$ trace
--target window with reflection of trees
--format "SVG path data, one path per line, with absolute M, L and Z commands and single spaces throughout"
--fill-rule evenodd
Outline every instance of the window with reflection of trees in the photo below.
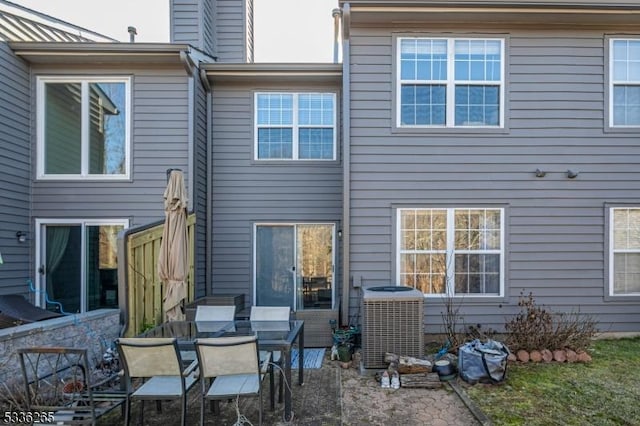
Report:
M 88 78 L 66 77 L 43 77 L 38 80 L 39 109 L 38 114 L 38 142 L 39 160 L 38 171 L 40 177 L 54 176 L 58 178 L 72 179 L 87 178 L 109 178 L 122 179 L 128 176 L 129 127 L 130 117 L 129 99 L 130 83 L 128 78 L 106 79 L 95 77 Z
M 502 295 L 503 262 L 502 223 L 503 210 L 498 208 L 451 208 L 449 209 L 398 209 L 399 263 L 398 267 L 400 284 L 417 288 L 425 294 L 458 295 Z
M 614 295 L 640 295 L 640 208 L 624 208 L 620 207 L 611 209 L 611 229 L 612 237 L 611 242 L 612 258 L 610 275 L 611 287 L 610 293 Z

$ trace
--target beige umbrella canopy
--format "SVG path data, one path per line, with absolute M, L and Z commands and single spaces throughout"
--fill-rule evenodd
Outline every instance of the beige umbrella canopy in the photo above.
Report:
M 173 321 L 184 320 L 183 303 L 187 296 L 186 280 L 189 266 L 188 255 L 187 216 L 187 195 L 182 170 L 172 170 L 164 193 L 165 221 L 158 262 L 158 275 L 165 284 L 163 306 L 167 321 Z

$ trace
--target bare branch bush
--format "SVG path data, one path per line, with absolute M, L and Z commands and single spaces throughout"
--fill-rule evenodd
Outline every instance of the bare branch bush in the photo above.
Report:
M 471 340 L 475 339 L 479 339 L 485 341 L 491 339 L 495 339 L 498 333 L 495 329 L 489 328 L 483 329 L 482 324 L 478 323 L 479 324 L 472 324 L 467 327 L 466 337 Z
M 518 304 L 521 308 L 521 312 L 505 324 L 507 335 L 507 344 L 514 350 L 523 349 L 529 351 L 543 349 L 551 350 L 569 348 L 575 350 L 583 350 L 587 348 L 591 340 L 597 332 L 597 323 L 591 315 L 582 315 L 578 312 L 564 313 L 554 313 L 536 304 L 532 293 L 525 297 L 521 292 Z
M 446 340 L 445 344 L 449 344 L 449 350 L 457 352 L 457 348 L 465 342 L 464 323 L 464 317 L 459 313 L 462 305 L 462 298 L 457 303 L 454 298 L 447 294 L 443 295 L 444 310 L 441 314 L 442 320 L 442 324 Z
M 11 382 L 7 383 L 2 383 L 0 390 L 0 406 L 7 412 L 23 412 L 28 411 L 28 405 L 27 401 L 26 390 L 23 384 L 18 382 Z M 61 392 L 57 389 L 48 388 L 46 391 L 42 388 L 33 384 L 29 388 L 31 401 L 33 405 L 57 405 L 61 398 Z
M 24 386 L 20 386 L 15 383 L 2 383 L 0 390 L 0 407 L 6 412 L 13 412 L 26 411 L 28 407 L 27 408 L 26 398 L 24 394 Z

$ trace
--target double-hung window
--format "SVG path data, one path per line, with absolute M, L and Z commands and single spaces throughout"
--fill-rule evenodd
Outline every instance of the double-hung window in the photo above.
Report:
M 631 295 L 640 296 L 640 207 L 628 208 L 612 208 L 610 212 L 610 258 L 609 267 L 610 295 Z
M 398 248 L 396 266 L 398 282 L 402 285 L 414 287 L 428 295 L 459 296 L 463 295 L 484 296 L 503 296 L 504 271 L 503 208 L 422 208 L 416 209 L 398 208 L 397 223 Z
M 115 78 L 39 77 L 38 82 L 38 177 L 44 179 L 48 178 L 63 179 L 126 179 L 129 175 L 130 103 L 130 80 L 126 78 Z
M 255 98 L 255 160 L 336 160 L 336 95 L 332 93 L 256 93 Z
M 397 122 L 399 127 L 487 127 L 498 128 L 503 127 L 504 93 L 504 39 L 427 38 L 417 37 L 403 37 L 398 39 L 397 77 Z
M 640 39 L 611 39 L 610 44 L 610 85 L 609 89 L 610 95 L 609 119 L 611 127 L 635 127 L 640 126 Z

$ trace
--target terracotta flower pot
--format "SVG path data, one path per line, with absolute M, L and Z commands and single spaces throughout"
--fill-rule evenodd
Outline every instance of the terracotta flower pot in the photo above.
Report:
M 80 381 L 75 380 L 77 381 L 70 381 L 64 384 L 62 391 L 68 394 L 81 392 L 84 388 L 84 384 Z

